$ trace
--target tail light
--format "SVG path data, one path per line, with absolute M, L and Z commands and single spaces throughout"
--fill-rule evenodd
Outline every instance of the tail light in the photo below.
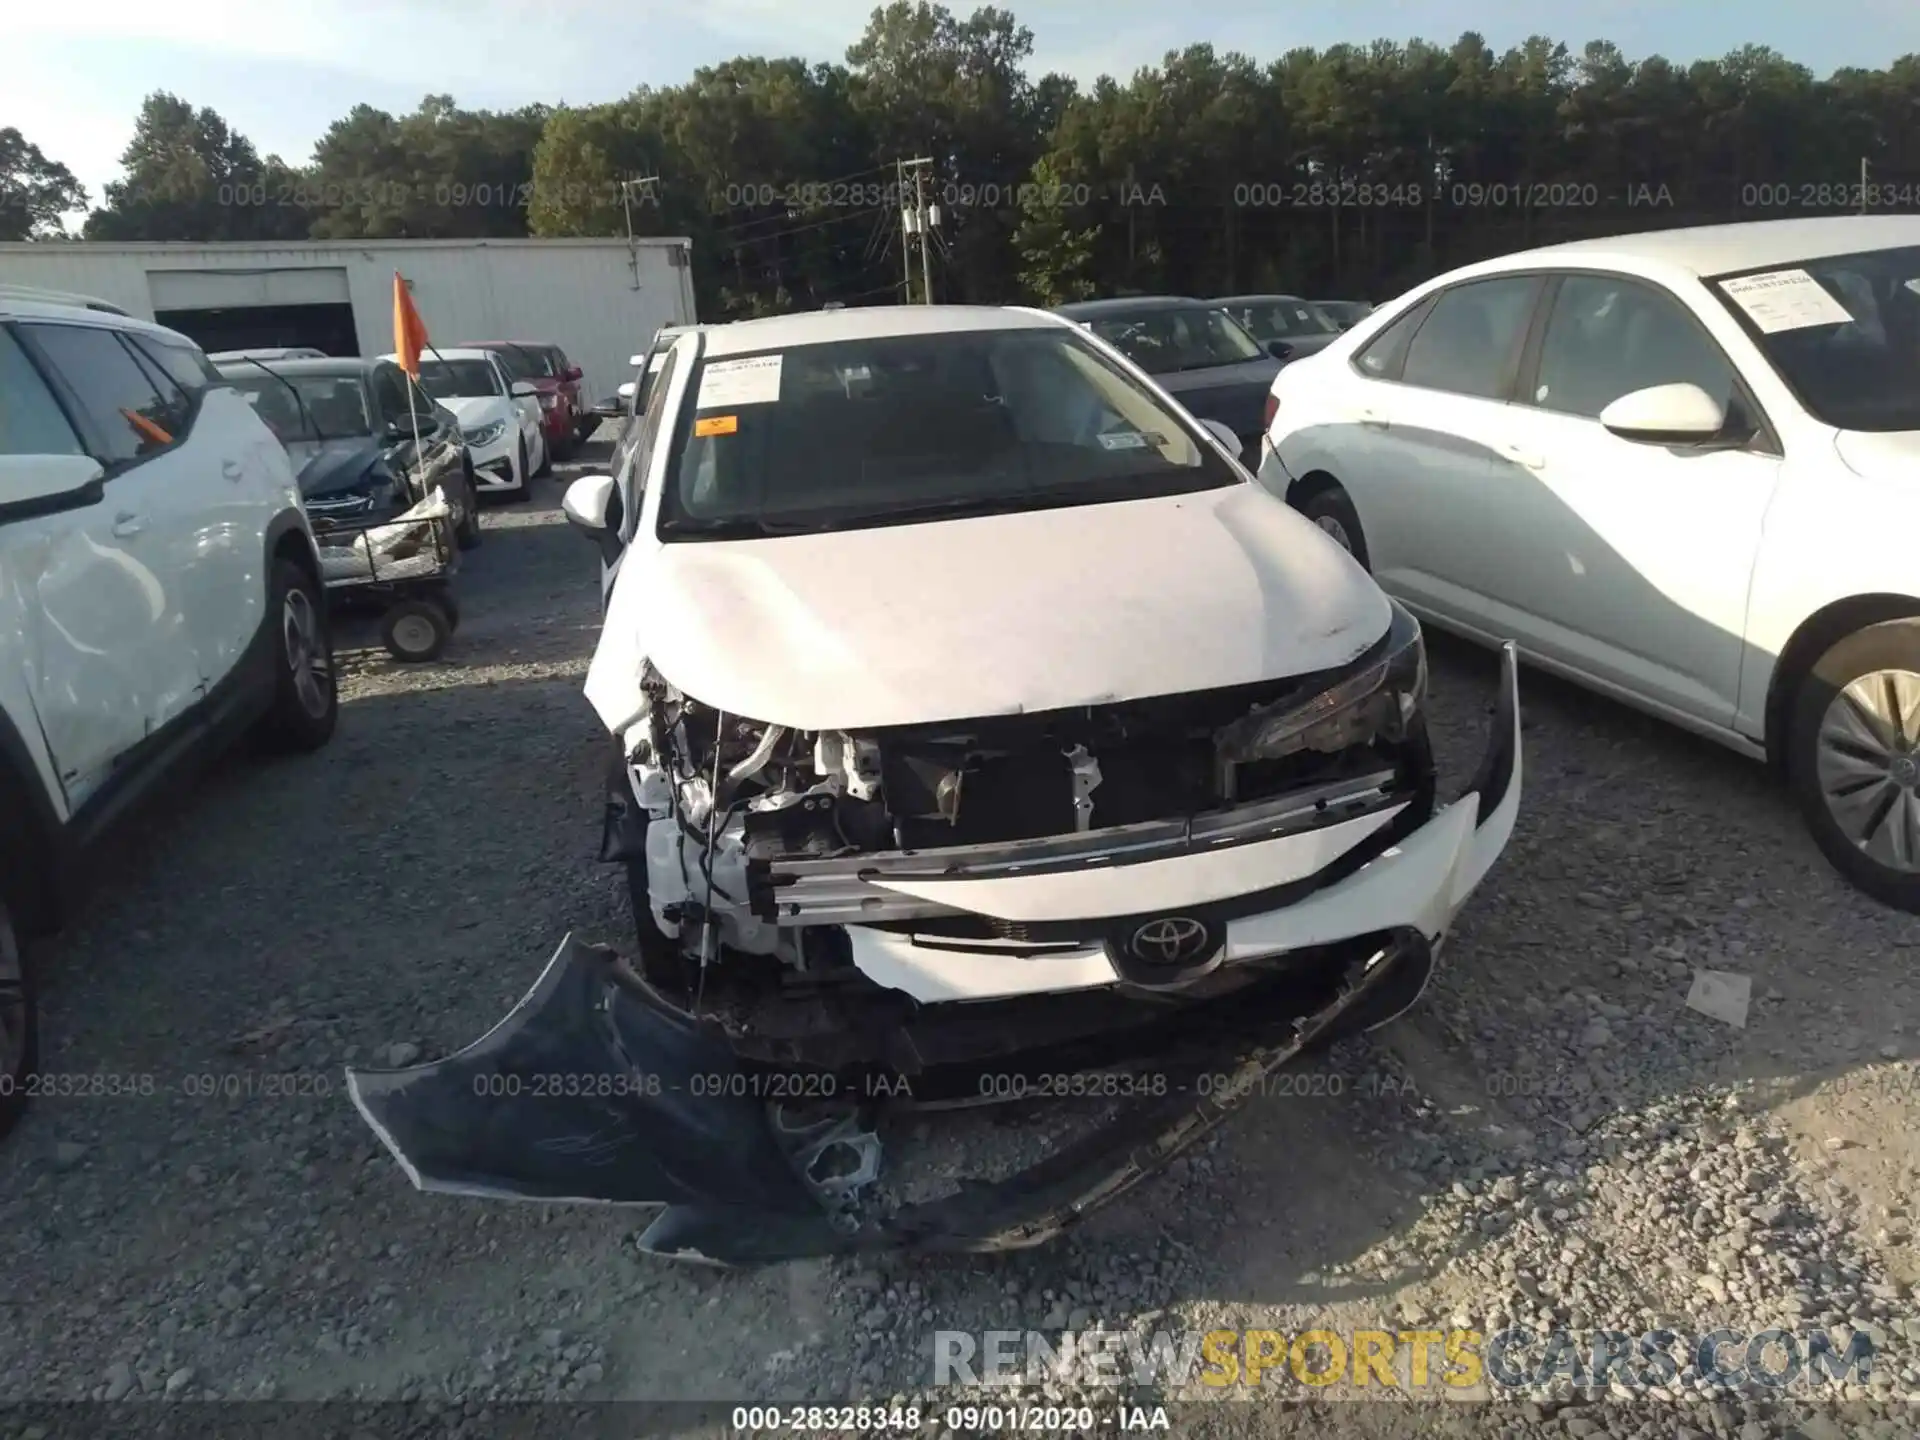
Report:
M 1279 409 L 1279 398 L 1276 392 L 1270 390 L 1264 404 L 1262 426 L 1263 431 L 1271 429 Z

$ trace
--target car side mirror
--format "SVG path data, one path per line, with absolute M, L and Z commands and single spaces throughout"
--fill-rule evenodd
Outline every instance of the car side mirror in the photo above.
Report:
M 1236 457 L 1240 455 L 1242 448 L 1240 439 L 1230 426 L 1216 419 L 1203 419 L 1200 423 L 1228 452 Z
M 1288 342 L 1281 340 L 1273 340 L 1266 343 L 1266 350 L 1271 357 L 1283 361 L 1291 357 L 1293 353 L 1293 346 Z
M 562 511 L 569 523 L 595 540 L 605 561 L 610 565 L 619 555 L 619 538 L 611 525 L 610 514 L 616 495 L 615 481 L 611 475 L 602 473 L 583 476 L 570 483 L 562 497 Z
M 520 380 L 512 383 L 510 387 L 510 393 L 514 398 L 533 397 L 539 395 L 538 387 L 528 381 Z
M 91 456 L 43 455 L 0 455 L 0 523 L 90 506 L 104 499 L 104 467 Z
M 584 378 L 584 372 L 581 366 L 571 364 L 563 373 L 563 379 L 570 383 L 578 382 Z
M 1619 397 L 1601 411 L 1598 419 L 1611 433 L 1638 443 L 1669 445 L 1701 444 L 1721 435 L 1727 420 L 1725 409 L 1699 386 L 1687 382 L 1644 388 Z
M 591 534 L 604 534 L 609 530 L 608 514 L 615 488 L 613 477 L 606 474 L 591 474 L 579 478 L 570 483 L 563 496 L 562 509 L 567 520 L 576 527 Z

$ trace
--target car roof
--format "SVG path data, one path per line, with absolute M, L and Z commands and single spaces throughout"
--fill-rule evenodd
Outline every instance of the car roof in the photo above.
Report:
M 1208 303 L 1215 305 L 1268 303 L 1320 303 L 1306 300 L 1298 295 L 1283 293 L 1257 293 L 1220 297 Z
M 561 348 L 556 342 L 540 340 L 479 340 L 475 341 L 463 342 L 459 348 L 495 350 L 504 349 L 537 350 L 557 350 Z
M 496 358 L 494 351 L 475 347 L 449 347 L 444 349 L 424 350 L 420 357 L 423 364 L 439 359 L 449 361 L 458 360 L 480 360 L 491 361 Z M 397 354 L 389 353 L 378 358 L 391 361 L 397 359 Z
M 214 359 L 215 366 L 223 372 L 260 374 L 262 365 L 266 365 L 273 374 L 289 376 L 343 374 L 368 374 L 379 361 L 357 357 L 297 357 L 286 359 L 265 359 L 255 362 L 244 359 Z
M 1861 216 L 1856 215 L 1772 220 L 1683 228 L 1581 240 L 1528 250 L 1483 263 L 1490 270 L 1523 264 L 1530 266 L 1575 261 L 1584 266 L 1641 269 L 1651 267 L 1683 272 L 1703 278 L 1837 255 L 1920 244 L 1920 216 L 1900 215 Z
M 1068 303 L 1054 308 L 1054 313 L 1077 321 L 1105 316 L 1179 309 L 1214 309 L 1225 302 L 1220 300 L 1206 300 L 1185 296 L 1134 296 Z
M 0 284 L 0 318 L 23 320 L 44 320 L 83 324 L 154 335 L 198 349 L 197 343 L 188 336 L 171 328 L 130 315 L 122 309 L 86 296 L 43 290 L 33 287 Z
M 842 341 L 902 336 L 1056 327 L 1064 323 L 1044 312 L 1010 307 L 949 305 L 913 305 L 851 308 L 837 311 L 817 311 L 735 322 L 705 329 L 705 357 L 712 358 Z

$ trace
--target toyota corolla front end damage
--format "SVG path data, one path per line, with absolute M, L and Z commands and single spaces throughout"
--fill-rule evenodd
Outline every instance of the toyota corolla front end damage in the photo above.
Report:
M 566 940 L 522 1003 L 476 1045 L 428 1066 L 350 1074 L 353 1099 L 420 1188 L 510 1198 L 665 1204 L 641 1243 L 657 1252 L 737 1264 L 879 1248 L 988 1250 L 1036 1244 L 1132 1185 L 1203 1135 L 1269 1074 L 1336 1035 L 1385 1022 L 1411 1004 L 1427 982 L 1453 915 L 1502 851 L 1518 812 L 1520 759 L 1515 661 L 1507 650 L 1486 755 L 1465 796 L 1436 810 L 1433 767 L 1419 710 L 1425 663 L 1416 626 L 1399 610 L 1388 636 L 1341 671 L 1273 686 L 933 727 L 816 735 L 732 719 L 651 676 L 608 802 L 606 857 L 631 867 L 643 941 L 631 958 Z M 885 1113 L 1069 1093 L 1122 1097 L 1113 1121 L 1011 1177 L 911 1206 L 875 1203 Z
M 1042 1242 L 1194 1143 L 1273 1072 L 1338 1035 L 1387 1022 L 1419 997 L 1458 910 L 1508 842 L 1522 789 L 1515 660 L 1507 650 L 1483 761 L 1460 799 L 1441 807 L 1423 711 L 1427 664 L 1419 626 L 1326 537 L 1264 492 L 1119 358 L 1052 318 L 967 310 L 755 322 L 680 338 L 657 434 L 675 436 L 622 540 L 598 529 L 613 581 L 585 692 L 612 739 L 603 856 L 627 872 L 638 933 L 621 954 L 565 940 L 517 1008 L 466 1050 L 411 1070 L 349 1072 L 352 1099 L 420 1188 L 496 1197 L 660 1205 L 641 1245 L 662 1254 L 735 1264 L 879 1249 L 998 1250 Z M 914 1159 L 966 1127 L 931 1123 L 927 1111 L 1040 1099 L 1021 1167 L 915 1180 Z M 768 518 L 812 485 L 857 495 L 777 527 Z M 781 355 L 715 359 L 759 334 L 789 345 Z M 593 521 L 609 501 L 588 479 L 568 511 Z M 1048 431 L 1080 385 L 1088 418 Z

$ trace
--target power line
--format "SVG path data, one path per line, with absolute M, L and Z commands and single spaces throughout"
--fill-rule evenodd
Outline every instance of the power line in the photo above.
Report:
M 801 192 L 827 190 L 839 185 L 893 168 L 886 164 L 827 180 L 799 183 L 795 186 L 781 187 L 783 194 L 786 189 L 798 188 Z M 780 220 L 788 217 L 777 216 L 757 216 L 725 228 L 729 231 Z
M 885 212 L 891 207 L 882 205 L 856 210 L 781 230 L 772 231 L 761 234 L 728 238 L 723 235 L 715 238 L 719 243 L 732 247 L 785 237 Z

